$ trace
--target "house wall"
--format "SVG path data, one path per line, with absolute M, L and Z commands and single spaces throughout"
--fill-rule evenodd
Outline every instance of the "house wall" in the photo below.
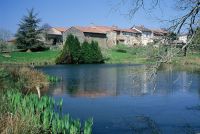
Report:
M 142 36 L 141 41 L 144 46 L 145 46 L 149 43 L 153 42 L 153 36 L 152 32 L 142 32 Z
M 132 29 L 138 30 L 137 31 L 142 33 L 140 40 L 142 45 L 145 46 L 149 43 L 153 42 L 153 33 L 150 31 L 142 31 L 134 27 Z
M 75 27 L 71 27 L 71 28 L 64 32 L 63 35 L 63 44 L 65 44 L 67 36 L 71 34 L 75 36 L 79 39 L 80 43 L 83 43 L 85 41 L 85 37 L 83 33 L 84 32 L 82 32 L 76 28 Z
M 122 43 L 129 46 L 140 45 L 141 43 L 141 35 L 137 34 L 132 33 L 134 34 L 130 35 L 128 35 L 122 32 L 119 32 L 121 33 L 117 35 L 117 37 L 118 43 Z M 122 41 L 123 39 L 123 43 Z
M 94 33 L 84 33 L 84 37 L 85 35 L 84 39 L 88 42 L 94 41 L 98 42 L 98 45 L 102 48 L 106 48 L 107 46 L 107 39 L 106 34 Z
M 116 45 L 122 41 L 123 44 L 130 46 L 138 45 L 142 44 L 142 35 L 140 34 L 130 33 L 129 35 L 126 31 L 125 33 L 120 31 L 112 31 L 105 33 L 107 34 L 101 33 L 94 33 L 84 32 L 84 33 L 75 27 L 71 27 L 71 28 L 67 30 L 67 31 L 63 33 L 63 44 L 66 40 L 67 36 L 71 34 L 77 37 L 82 44 L 86 39 L 86 41 L 91 42 L 93 39 L 93 41 L 97 41 L 100 47 L 103 48 L 108 48 L 116 46 Z
M 188 42 L 187 41 L 187 35 L 181 35 L 183 36 L 179 36 L 178 39 L 179 40 L 183 42 L 184 43 Z
M 62 42 L 63 37 L 62 39 L 62 33 L 54 28 L 50 28 L 46 30 L 43 30 L 41 34 L 40 35 L 40 41 L 44 42 L 45 44 L 52 45 L 62 44 L 63 40 Z
M 75 36 L 79 39 L 80 43 L 83 43 L 85 41 L 91 42 L 93 39 L 93 41 L 97 41 L 100 47 L 103 48 L 107 48 L 107 35 L 102 33 L 86 33 L 88 32 L 83 33 L 83 32 L 74 27 L 71 27 L 71 28 L 67 30 L 67 31 L 63 33 L 63 44 L 66 40 L 67 36 L 71 34 Z
M 107 47 L 112 47 L 117 45 L 117 33 L 113 31 L 109 32 L 107 34 Z

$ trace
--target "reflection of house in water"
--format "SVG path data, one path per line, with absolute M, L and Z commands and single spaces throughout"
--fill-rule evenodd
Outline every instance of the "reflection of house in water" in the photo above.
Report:
M 63 83 L 57 85 L 55 89 L 58 91 L 54 91 L 54 95 L 55 94 L 66 92 L 71 95 L 74 96 L 85 96 L 89 97 L 106 96 L 128 95 L 134 96 L 138 95 L 142 95 L 148 93 L 147 89 L 146 72 L 145 72 L 143 67 L 139 66 L 133 68 L 136 68 L 136 70 L 132 70 L 130 71 L 135 71 L 142 70 L 141 73 L 137 74 L 136 83 L 133 82 L 133 78 L 128 74 L 130 74 L 129 70 L 134 67 L 125 66 L 127 67 L 122 66 L 114 67 L 111 66 L 107 67 L 103 65 L 102 66 L 100 65 L 101 66 L 95 68 L 91 67 L 83 68 L 79 67 L 71 69 L 66 69 L 61 72 L 65 74 Z
M 189 82 L 192 77 L 190 73 L 182 72 L 177 72 L 171 67 L 167 67 L 167 69 L 163 69 L 160 71 L 158 71 L 157 77 L 155 83 L 155 90 L 153 82 L 148 80 L 148 67 L 139 65 L 138 66 L 118 65 L 119 66 L 113 65 L 99 65 L 94 67 L 93 65 L 81 65 L 77 66 L 68 66 L 62 69 L 58 68 L 53 70 L 58 75 L 63 77 L 63 82 L 54 86 L 53 94 L 56 95 L 68 94 L 74 96 L 93 97 L 91 98 L 106 96 L 116 96 L 120 95 L 139 96 L 149 94 L 158 94 L 162 95 L 171 94 L 179 90 L 194 92 L 190 89 L 194 89 L 196 88 L 188 86 Z

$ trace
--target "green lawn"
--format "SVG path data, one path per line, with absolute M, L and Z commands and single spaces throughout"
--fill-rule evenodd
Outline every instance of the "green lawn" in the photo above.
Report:
M 129 53 L 125 53 L 119 52 L 113 50 L 109 50 L 108 53 L 106 63 L 112 63 L 110 64 L 119 63 L 130 63 L 128 64 L 134 63 L 138 64 L 147 63 L 147 58 L 144 56 L 140 56 L 133 54 Z
M 145 64 L 154 63 L 155 61 L 155 54 L 157 50 L 150 47 L 131 47 L 133 48 L 121 46 L 117 46 L 117 47 L 110 49 L 106 49 L 102 50 L 103 55 L 106 59 L 105 63 L 110 64 L 124 64 Z M 0 54 L 0 63 L 17 64 L 33 64 L 38 65 L 55 64 L 55 60 L 58 56 L 60 52 L 59 50 L 52 51 L 48 50 L 50 51 L 36 52 L 13 52 L 9 54 Z M 199 65 L 200 67 L 200 53 L 196 52 L 197 53 L 192 53 L 190 51 L 186 57 L 180 56 L 175 57 L 172 62 L 172 64 L 185 65 Z
M 120 45 L 116 47 L 111 49 L 105 50 L 103 50 L 103 54 L 106 59 L 106 63 L 129 63 L 129 64 L 133 63 L 138 64 L 144 64 L 153 62 L 149 60 L 150 55 L 152 55 L 148 52 L 149 50 L 147 48 L 143 47 L 127 47 Z
M 19 64 L 31 64 L 33 63 L 37 65 L 51 64 L 55 64 L 55 60 L 58 55 L 59 55 L 59 51 L 46 51 L 42 52 L 13 52 L 9 54 L 0 54 L 0 63 L 4 63 Z

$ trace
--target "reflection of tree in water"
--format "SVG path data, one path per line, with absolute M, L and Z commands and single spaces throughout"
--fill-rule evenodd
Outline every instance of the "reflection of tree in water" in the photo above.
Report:
M 200 85 L 198 82 L 199 78 L 200 77 L 193 75 L 195 74 L 190 72 L 177 70 L 172 66 L 161 66 L 154 76 L 155 77 L 152 77 L 151 66 L 147 66 L 149 65 L 145 66 L 141 66 L 133 68 L 131 66 L 129 70 L 129 76 L 131 80 L 132 78 L 132 89 L 134 90 L 135 94 L 136 95 L 155 94 L 163 94 L 163 95 L 167 94 L 171 94 L 177 91 L 186 92 L 199 92 L 199 90 L 197 89 Z
M 117 65 L 109 67 L 111 66 L 88 68 L 68 68 L 65 74 L 63 81 L 55 86 L 54 87 L 54 94 L 60 94 L 65 93 L 70 94 L 74 96 L 87 96 L 91 97 L 104 96 L 116 96 L 120 95 L 139 96 L 145 95 L 160 94 L 164 95 L 171 94 L 177 91 L 186 92 L 199 92 L 198 88 L 200 87 L 200 83 L 198 83 L 199 79 L 200 79 L 198 75 L 195 75 L 189 72 L 183 71 L 176 71 L 173 67 L 167 66 L 161 67 L 158 71 L 155 79 L 150 79 L 151 72 L 149 71 L 150 67 L 147 65 L 137 65 L 115 66 Z
M 69 94 L 73 95 L 77 93 L 78 92 L 78 88 L 76 87 L 75 87 L 71 86 L 73 87 L 68 87 L 66 88 Z
M 136 95 L 140 95 L 151 94 L 154 92 L 153 89 L 153 82 L 155 82 L 149 79 L 149 77 L 150 73 L 148 69 L 149 69 L 149 66 L 145 66 L 145 65 L 132 68 L 134 67 L 130 67 L 129 72 L 129 78 L 131 79 L 132 85 L 133 86 L 132 89 L 134 90 L 134 94 Z
M 162 133 L 158 125 L 154 120 L 147 116 L 141 115 L 140 116 L 136 116 L 134 119 L 134 123 L 130 125 L 130 127 L 132 130 L 134 134 L 144 134 L 148 133 L 153 134 L 160 134 Z
M 133 122 L 131 125 L 129 121 L 129 126 L 134 134 L 161 134 L 165 132 L 162 132 L 161 127 L 156 122 L 156 121 L 151 118 L 151 117 L 143 115 L 138 115 L 140 116 L 136 116 L 133 120 Z M 176 132 L 172 132 L 175 133 L 192 134 L 196 134 L 197 133 L 193 127 L 188 123 L 187 123 L 183 124 L 183 125 L 176 128 L 177 130 Z M 179 131 L 181 132 L 178 132 Z

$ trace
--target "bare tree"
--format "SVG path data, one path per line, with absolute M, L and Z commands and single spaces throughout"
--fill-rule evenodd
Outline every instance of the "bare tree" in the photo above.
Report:
M 5 29 L 0 29 L 0 52 L 4 52 L 3 51 L 6 47 L 7 42 L 6 44 L 6 42 L 10 39 L 12 35 L 10 31 Z
M 42 25 L 41 28 L 42 32 L 44 36 L 45 43 L 47 43 L 48 38 L 47 40 L 48 33 L 48 30 L 51 28 L 53 28 L 47 23 L 46 23 Z
M 5 29 L 0 29 L 0 39 L 4 41 L 8 41 L 11 37 L 12 35 L 10 31 Z
M 192 34 L 197 26 L 198 25 L 200 25 L 200 16 L 199 12 L 200 8 L 200 0 L 173 0 L 175 1 L 175 5 L 174 6 L 177 10 L 179 12 L 183 13 L 183 15 L 176 18 L 174 18 L 166 20 L 160 19 L 160 21 L 164 21 L 172 23 L 170 24 L 172 25 L 168 28 L 171 30 L 173 30 L 173 32 L 180 33 L 180 32 L 184 27 L 184 29 L 188 29 L 189 33 Z M 119 9 L 123 7 L 123 6 L 127 6 L 125 15 L 127 15 L 132 20 L 136 13 L 137 14 L 139 10 L 142 10 L 149 14 L 154 10 L 157 8 L 161 8 L 159 9 L 162 10 L 162 7 L 160 5 L 168 1 L 162 0 L 119 0 L 115 9 Z
M 199 13 L 200 7 L 200 0 L 174 0 L 174 5 L 173 5 L 175 8 L 181 15 L 177 17 L 169 19 L 161 19 L 156 17 L 159 21 L 166 22 L 170 24 L 170 27 L 168 27 L 168 30 L 178 35 L 182 31 L 188 30 L 187 31 L 187 32 L 189 36 L 188 40 L 186 44 L 181 47 L 183 48 L 177 51 L 174 46 L 170 45 L 170 51 L 160 54 L 159 52 L 158 57 L 159 57 L 155 65 L 154 65 L 149 68 L 148 69 L 149 75 L 148 79 L 152 80 L 156 77 L 157 71 L 161 64 L 161 63 L 165 63 L 168 62 L 176 55 L 181 51 L 184 51 L 184 55 L 186 55 L 187 49 L 190 46 L 194 36 L 194 32 L 197 27 L 200 27 L 200 11 Z M 149 14 L 158 8 L 162 11 L 162 7 L 161 5 L 169 1 L 161 0 L 118 0 L 116 5 L 115 5 L 113 9 L 116 10 L 120 11 L 120 13 L 120 14 L 124 14 L 122 13 L 123 9 L 125 13 L 124 15 L 128 15 L 129 19 L 133 19 L 136 14 L 140 11 L 143 11 Z M 165 37 L 166 41 L 165 42 L 166 43 L 171 41 L 167 41 L 170 37 Z

